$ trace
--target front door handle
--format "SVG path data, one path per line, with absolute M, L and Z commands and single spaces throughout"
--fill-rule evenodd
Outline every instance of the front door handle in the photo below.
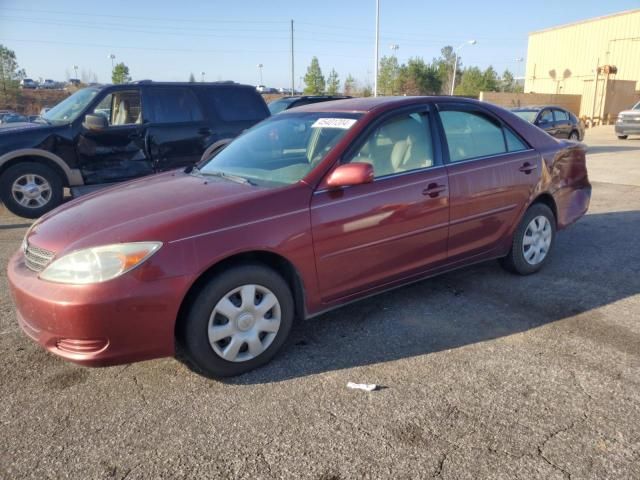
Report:
M 519 169 L 520 172 L 524 172 L 525 174 L 529 174 L 533 171 L 537 169 L 537 165 L 533 165 L 527 162 L 523 164 Z
M 431 183 L 422 192 L 423 195 L 427 195 L 432 198 L 436 198 L 439 194 L 443 192 L 447 189 L 446 185 L 440 185 L 436 183 Z

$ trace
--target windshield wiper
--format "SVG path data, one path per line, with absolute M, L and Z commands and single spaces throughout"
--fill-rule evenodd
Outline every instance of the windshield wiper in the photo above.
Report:
M 198 171 L 200 174 L 208 176 L 217 176 L 223 178 L 228 179 L 235 182 L 243 184 L 251 185 L 255 186 L 256 184 L 248 178 L 219 171 L 207 172 L 202 172 Z

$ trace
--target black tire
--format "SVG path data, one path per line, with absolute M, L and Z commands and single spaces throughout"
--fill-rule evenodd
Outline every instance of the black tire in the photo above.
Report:
M 618 135 L 617 138 L 621 140 L 624 140 L 628 138 L 628 135 Z
M 193 370 L 208 377 L 217 378 L 234 376 L 242 374 L 265 364 L 273 358 L 284 343 L 291 329 L 294 316 L 294 302 L 290 288 L 280 275 L 262 264 L 241 264 L 215 275 L 200 290 L 191 302 L 177 330 L 178 359 L 184 361 Z M 218 302 L 228 293 L 245 284 L 253 284 L 268 288 L 277 297 L 280 307 L 280 327 L 270 345 L 260 354 L 254 358 L 239 362 L 228 361 L 217 354 L 209 342 L 208 329 L 210 316 Z
M 63 200 L 63 182 L 58 173 L 48 166 L 40 163 L 27 161 L 12 166 L 6 170 L 0 178 L 0 198 L 5 206 L 14 214 L 26 218 L 34 219 L 43 215 L 61 204 Z M 12 187 L 17 180 L 26 175 L 32 175 L 45 180 L 50 185 L 50 193 L 46 196 L 47 203 L 37 206 L 34 199 L 33 206 L 21 205 L 12 192 Z
M 536 203 L 529 208 L 523 217 L 514 234 L 511 249 L 508 255 L 500 260 L 502 265 L 508 271 L 522 275 L 528 275 L 539 271 L 546 263 L 549 259 L 552 253 L 556 234 L 556 220 L 552 211 L 547 205 L 540 203 Z M 547 252 L 542 261 L 536 264 L 532 264 L 527 261 L 523 249 L 523 245 L 526 231 L 530 223 L 538 216 L 543 216 L 548 220 L 551 230 L 551 241 Z
M 569 140 L 578 141 L 580 140 L 580 136 L 578 132 L 574 130 L 574 131 L 571 132 L 568 138 Z

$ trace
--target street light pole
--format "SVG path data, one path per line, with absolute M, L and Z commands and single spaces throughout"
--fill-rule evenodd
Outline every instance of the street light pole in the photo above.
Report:
M 264 64 L 260 63 L 256 65 L 259 70 L 259 81 L 260 79 L 259 85 L 263 85 L 263 77 L 262 73 L 263 65 Z
M 458 51 L 462 49 L 465 45 L 469 44 L 470 45 L 474 45 L 477 43 L 476 40 L 470 40 L 466 42 L 465 42 L 457 47 L 454 51 L 454 63 L 453 76 L 451 84 L 451 88 L 450 95 L 453 95 L 454 93 L 457 69 L 458 57 Z
M 205 79 L 205 73 L 203 70 L 201 73 L 201 82 L 204 83 Z
M 76 65 L 74 65 L 73 68 L 75 72 L 75 77 L 77 80 L 78 76 L 78 66 Z
M 375 74 L 374 81 L 374 96 L 377 97 L 378 95 L 378 80 L 379 58 L 379 0 L 376 0 L 376 23 L 375 46 L 375 63 L 374 76 Z
M 114 61 L 116 57 L 112 52 L 111 54 L 107 57 L 111 59 L 112 71 L 111 69 L 112 76 L 113 78 L 114 68 Z

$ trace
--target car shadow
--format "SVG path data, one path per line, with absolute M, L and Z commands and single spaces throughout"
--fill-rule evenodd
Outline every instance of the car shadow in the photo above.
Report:
M 515 334 L 560 321 L 568 331 L 613 344 L 616 348 L 637 351 L 640 347 L 640 340 L 615 325 L 604 324 L 595 309 L 640 293 L 640 244 L 637 240 L 640 211 L 589 214 L 559 235 L 551 260 L 539 274 L 523 277 L 510 274 L 502 270 L 497 262 L 489 262 L 436 277 L 343 307 L 309 321 L 296 324 L 287 345 L 278 357 L 266 366 L 225 382 L 240 385 L 248 385 L 275 382 L 331 371 L 385 362 L 447 350 Z M 376 381 L 355 377 L 354 381 Z

